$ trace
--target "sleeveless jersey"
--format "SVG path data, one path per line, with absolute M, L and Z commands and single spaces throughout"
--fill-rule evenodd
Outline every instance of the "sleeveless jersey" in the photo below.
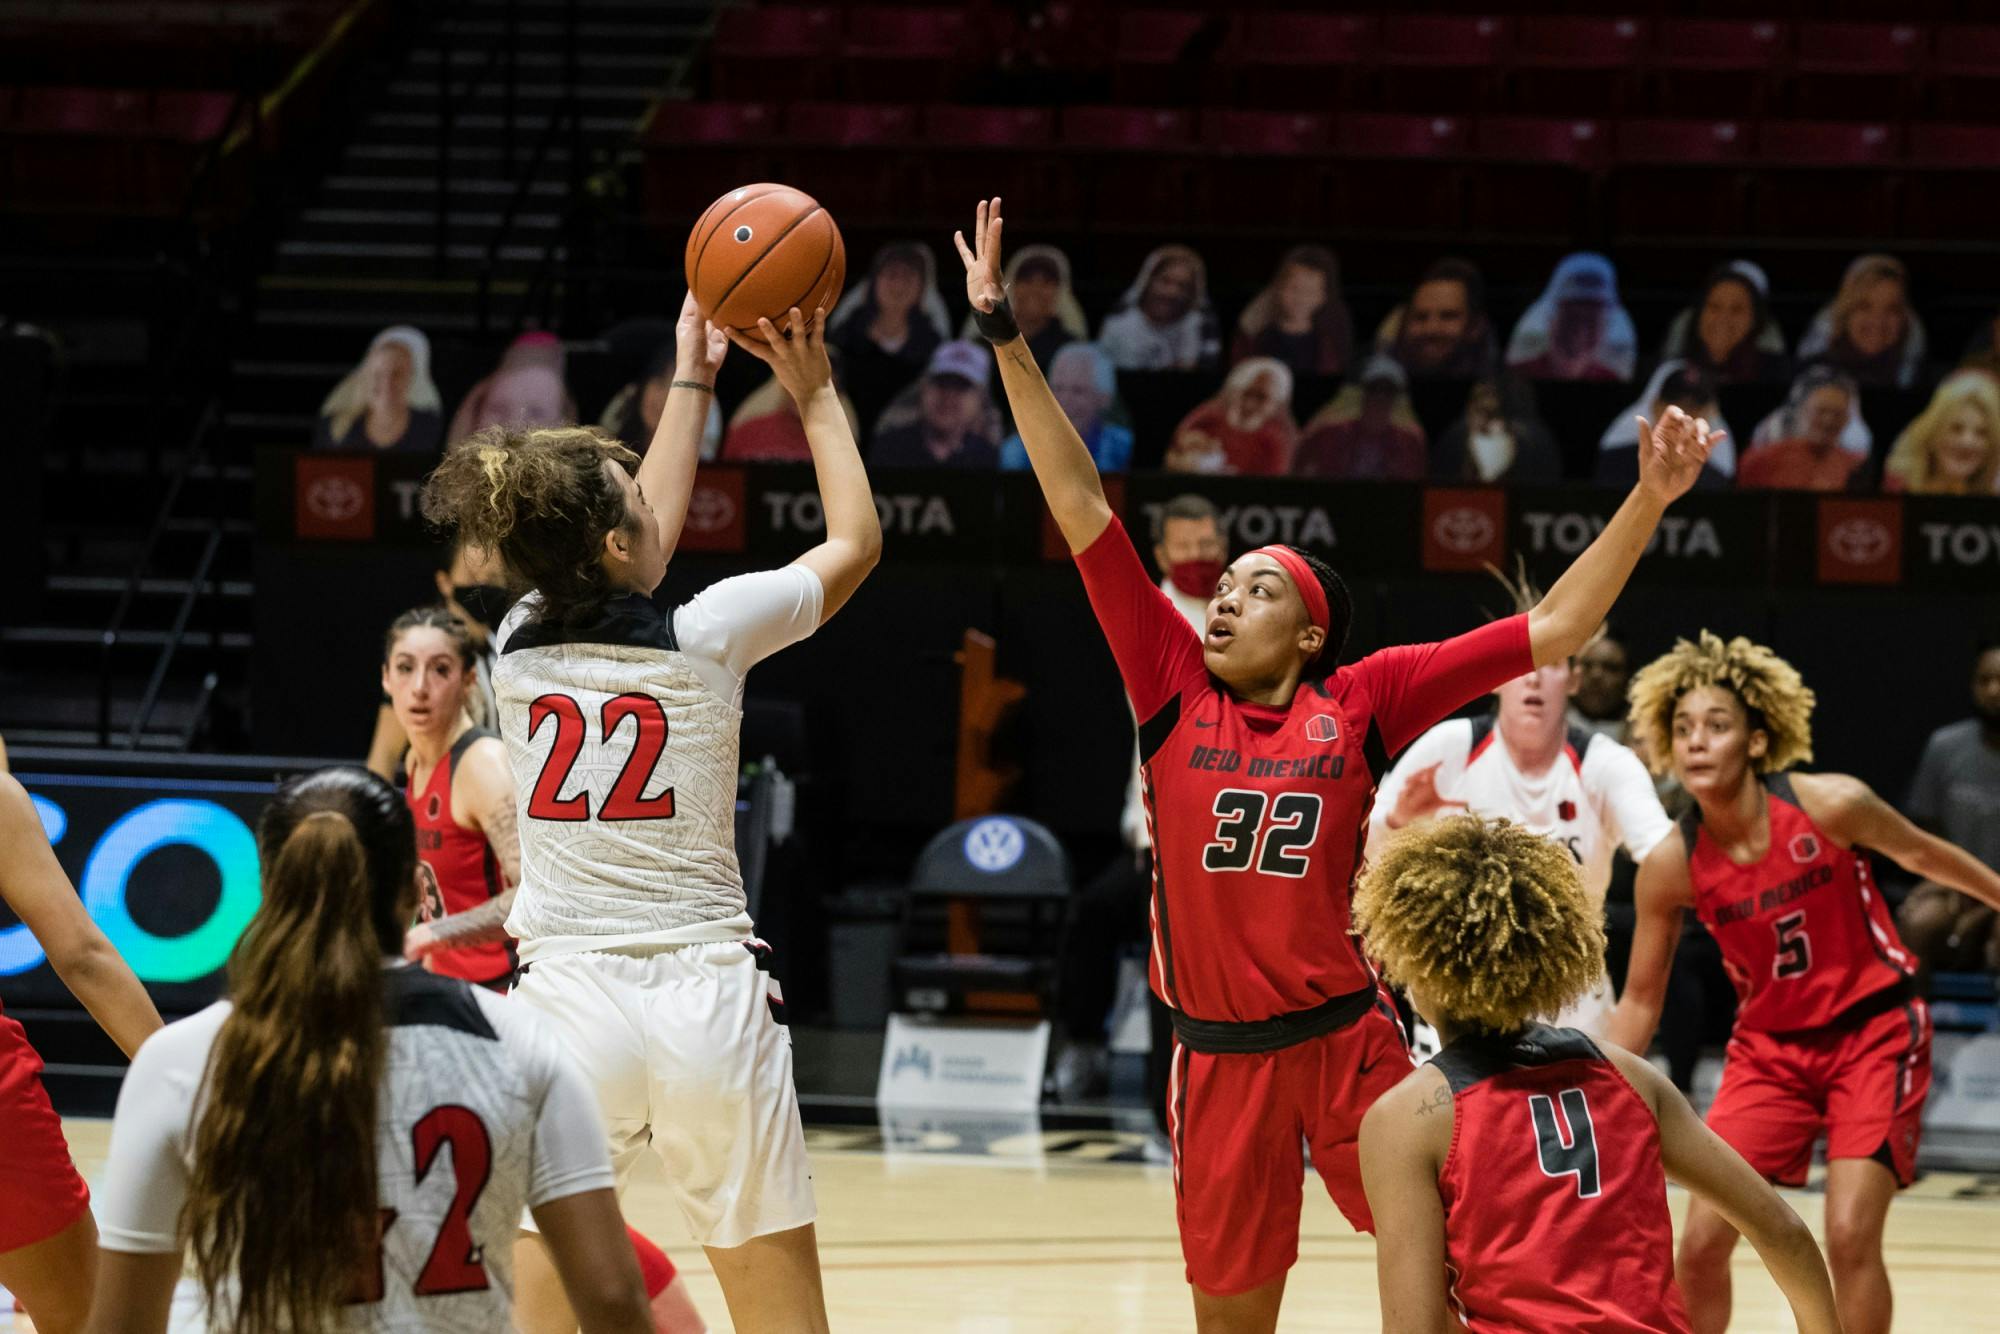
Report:
M 1563 750 L 1545 773 L 1531 777 L 1520 772 L 1499 736 L 1495 718 L 1490 714 L 1474 719 L 1450 719 L 1429 730 L 1402 755 L 1382 784 L 1371 820 L 1371 846 L 1391 833 L 1385 822 L 1410 774 L 1435 764 L 1437 791 L 1448 800 L 1462 802 L 1471 814 L 1509 819 L 1564 846 L 1577 860 L 1586 892 L 1600 908 L 1611 880 L 1613 849 L 1622 844 L 1634 861 L 1640 861 L 1673 829 L 1642 762 L 1630 749 L 1608 737 L 1571 726 Z
M 376 1148 L 382 1242 L 371 1266 L 356 1276 L 357 1303 L 345 1329 L 480 1334 L 511 1329 L 512 1255 L 523 1209 L 614 1184 L 595 1099 L 539 1015 L 465 983 L 401 964 L 383 970 L 389 1045 L 377 1113 Z M 162 1030 L 144 1045 L 121 1089 L 109 1156 L 96 1201 L 103 1246 L 141 1254 L 178 1253 L 199 1096 L 210 1050 L 231 1007 L 224 1001 Z
M 1252 1024 L 1374 988 L 1375 976 L 1351 930 L 1349 908 L 1374 788 L 1391 754 L 1444 714 L 1529 668 L 1526 617 L 1508 618 L 1444 643 L 1391 648 L 1306 679 L 1285 708 L 1240 701 L 1205 670 L 1200 636 L 1146 574 L 1121 524 L 1115 521 L 1076 561 L 1140 722 L 1140 758 L 1154 856 L 1151 983 L 1168 1005 L 1196 1021 Z
M 1682 1334 L 1690 1328 L 1673 1276 L 1673 1238 L 1656 1120 L 1650 1107 L 1587 1036 L 1575 1030 L 1532 1025 L 1513 1037 L 1460 1039 L 1430 1061 L 1449 1081 L 1454 1122 L 1452 1144 L 1439 1174 L 1451 1300 L 1458 1319 L 1479 1334 L 1540 1334 L 1554 1330 L 1588 1330 L 1611 1334 Z
M 1914 973 L 1914 959 L 1901 942 L 1887 906 L 1873 880 L 1870 860 L 1860 849 L 1843 849 L 1815 825 L 1798 803 L 1788 774 L 1764 777 L 1770 848 L 1760 862 L 1736 865 L 1701 826 L 1698 805 L 1681 820 L 1697 914 L 1718 942 L 1726 969 L 1738 994 L 1737 1027 L 1776 1033 L 1794 1032 L 1826 1026 L 1858 1002 L 1906 982 Z
M 415 821 L 418 853 L 425 881 L 419 920 L 428 921 L 477 908 L 504 892 L 505 886 L 499 863 L 483 831 L 459 825 L 452 817 L 452 780 L 463 755 L 475 742 L 498 734 L 476 726 L 467 730 L 433 769 L 422 790 L 406 788 L 406 799 Z M 510 946 L 504 941 L 436 952 L 428 959 L 432 972 L 481 984 L 505 977 L 514 969 Z

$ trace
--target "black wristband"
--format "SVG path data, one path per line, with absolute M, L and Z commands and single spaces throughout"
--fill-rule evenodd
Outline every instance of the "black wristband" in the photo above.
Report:
M 990 343 L 997 346 L 1009 343 L 1020 337 L 1020 332 L 1012 314 L 1009 301 L 1003 295 L 991 312 L 983 312 L 975 306 L 972 310 L 972 317 L 977 331 Z

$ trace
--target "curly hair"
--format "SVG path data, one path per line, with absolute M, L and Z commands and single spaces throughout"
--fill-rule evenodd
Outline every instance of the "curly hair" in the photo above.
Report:
M 1361 878 L 1353 905 L 1355 922 L 1391 982 L 1416 988 L 1448 1021 L 1494 1032 L 1510 1032 L 1539 1017 L 1552 1015 L 1593 987 L 1604 971 L 1605 938 L 1600 915 L 1587 898 L 1574 858 L 1563 847 L 1512 822 L 1465 815 L 1427 823 L 1398 833 Z
M 1672 719 L 1679 700 L 1690 690 L 1710 685 L 1729 691 L 1742 704 L 1753 729 L 1764 731 L 1770 740 L 1765 755 L 1753 762 L 1758 773 L 1781 771 L 1812 759 L 1810 719 L 1817 698 L 1794 667 L 1765 646 L 1740 636 L 1726 642 L 1705 629 L 1696 641 L 1678 639 L 1673 649 L 1635 673 L 1629 686 L 1631 742 L 1656 773 L 1666 773 L 1672 765 Z
M 605 537 L 632 521 L 624 492 L 604 471 L 606 461 L 636 476 L 639 455 L 595 426 L 519 430 L 490 426 L 456 443 L 425 482 L 421 499 L 423 515 L 436 526 L 455 530 L 458 539 L 498 553 L 516 592 L 539 591 L 545 614 L 556 608 L 566 621 L 586 621 L 616 594 L 599 564 Z

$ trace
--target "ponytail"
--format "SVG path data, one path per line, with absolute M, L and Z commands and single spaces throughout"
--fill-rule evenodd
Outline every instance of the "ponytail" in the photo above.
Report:
M 378 1244 L 375 1128 L 386 1047 L 382 993 L 381 866 L 371 867 L 370 846 L 348 811 L 321 806 L 300 812 L 275 848 L 265 846 L 264 902 L 239 943 L 228 967 L 233 1010 L 221 1027 L 209 1057 L 194 1143 L 191 1183 L 182 1222 L 216 1326 L 250 1334 L 321 1330 L 338 1324 L 340 1308 L 354 1299 Z

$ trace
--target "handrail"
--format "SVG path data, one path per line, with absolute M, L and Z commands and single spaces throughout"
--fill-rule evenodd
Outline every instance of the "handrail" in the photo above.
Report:
M 478 326 L 482 336 L 491 332 L 491 290 L 501 251 L 514 234 L 520 212 L 559 134 L 568 133 L 567 184 L 563 209 L 563 222 L 552 239 L 543 244 L 542 255 L 507 328 L 514 333 L 524 326 L 538 294 L 552 284 L 558 250 L 568 247 L 570 261 L 576 260 L 573 223 L 580 194 L 583 150 L 582 125 L 578 98 L 578 0 L 565 0 L 563 11 L 564 68 L 562 104 L 538 137 L 531 158 L 516 180 L 515 187 L 485 250 L 478 282 Z
M 466 78 L 454 96 L 452 79 L 458 48 L 442 27 L 442 11 L 436 31 L 439 53 L 437 83 L 438 148 L 434 216 L 434 266 L 440 277 L 448 270 L 450 256 L 450 228 L 452 129 L 454 107 L 459 100 L 472 96 L 490 79 L 503 52 L 506 58 L 503 92 L 503 144 L 509 171 L 515 163 L 515 128 L 518 117 L 518 0 L 505 0 L 503 29 L 486 44 L 484 62 Z
M 127 748 L 139 749 L 145 726 L 157 704 L 173 659 L 186 635 L 195 605 L 208 581 L 210 571 L 221 546 L 223 534 L 219 525 L 210 531 L 186 593 L 182 597 L 168 641 L 161 648 L 127 736 Z
M 219 400 L 212 399 L 206 404 L 185 446 L 178 468 L 169 480 L 162 501 L 103 635 L 98 695 L 98 733 L 100 745 L 111 745 L 111 704 L 113 660 L 121 632 L 173 512 L 179 496 L 198 459 L 207 455 L 207 442 L 220 420 Z

